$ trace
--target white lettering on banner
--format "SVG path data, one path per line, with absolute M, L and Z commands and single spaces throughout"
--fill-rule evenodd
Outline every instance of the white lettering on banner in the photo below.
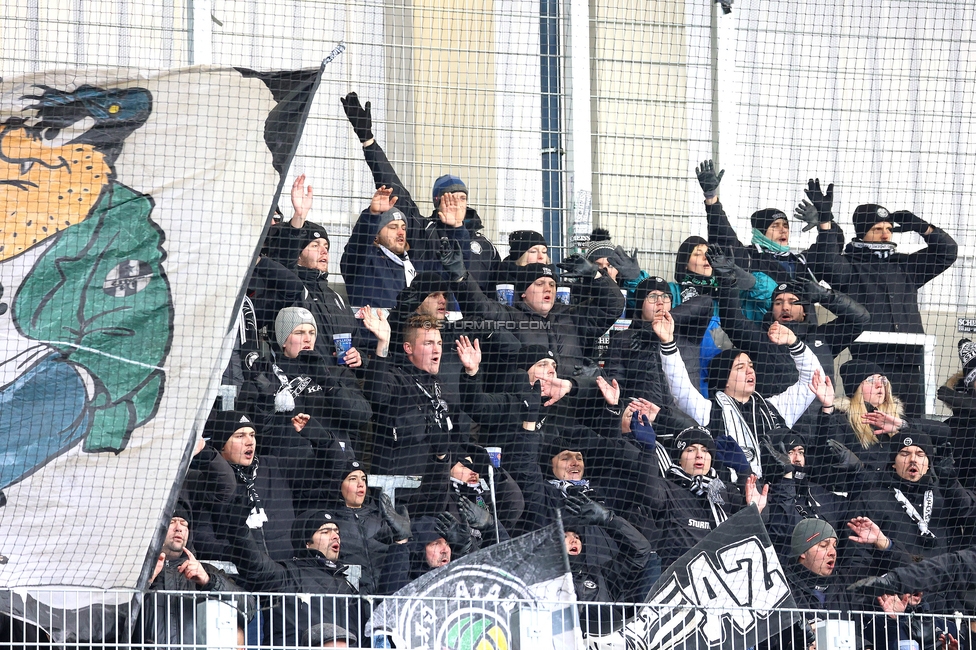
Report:
M 699 632 L 710 647 L 722 644 L 725 620 L 729 621 L 743 634 L 752 631 L 759 620 L 768 618 L 772 609 L 790 594 L 785 578 L 780 569 L 773 548 L 765 548 L 757 538 L 752 537 L 721 548 L 715 555 L 717 561 L 704 552 L 690 560 L 685 570 L 689 584 L 684 587 L 676 574 L 671 576 L 648 607 L 642 608 L 632 622 L 621 631 L 627 650 L 670 650 L 685 643 Z

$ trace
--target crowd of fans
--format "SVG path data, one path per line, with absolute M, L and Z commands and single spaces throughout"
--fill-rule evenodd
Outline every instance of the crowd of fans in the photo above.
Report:
M 969 546 L 976 514 L 976 454 L 968 432 L 976 409 L 976 344 L 960 341 L 961 373 L 938 393 L 954 414 L 946 423 L 925 418 L 920 352 L 909 344 L 855 342 L 861 332 L 923 333 L 916 290 L 953 265 L 958 247 L 947 233 L 908 211 L 861 204 L 853 212 L 854 237 L 849 242 L 832 214 L 833 188 L 812 179 L 793 215 L 818 236 L 803 254 L 791 249 L 789 215 L 773 207 L 754 212 L 749 240 L 740 241 L 718 199 L 722 173 L 705 160 L 696 171 L 705 199 L 709 239 L 690 237 L 676 251 L 673 279 L 652 276 L 604 230 L 595 230 L 585 252 L 553 265 L 545 236 L 529 229 L 511 233 L 505 259 L 488 239 L 462 179 L 447 174 L 433 183 L 431 214 L 424 215 L 372 134 L 370 108 L 352 93 L 341 100 L 377 187 L 340 256 L 345 297 L 329 285 L 330 238 L 325 228 L 308 220 L 313 192 L 299 176 L 290 192 L 295 216 L 271 228 L 241 312 L 240 339 L 224 383 L 239 386 L 233 410 L 218 400 L 186 479 L 151 588 L 233 589 L 315 595 L 282 597 L 266 616 L 272 642 L 293 644 L 335 635 L 335 623 L 355 637 L 362 621 L 335 604 L 315 606 L 314 598 L 390 594 L 415 578 L 481 548 L 547 526 L 561 513 L 577 595 L 581 601 L 640 601 L 663 570 L 746 504 L 757 504 L 800 607 L 976 614 L 965 592 L 932 585 L 920 597 L 907 591 L 890 596 L 846 592 L 847 585 Z M 420 488 L 398 490 L 395 501 L 370 485 L 380 475 L 421 476 Z M 926 246 L 911 255 L 897 252 L 892 232 L 915 232 Z M 609 615 L 583 616 L 585 632 L 606 634 Z M 835 389 L 834 359 L 846 349 L 852 358 L 839 369 L 844 393 Z M 197 559 L 234 564 L 232 577 Z

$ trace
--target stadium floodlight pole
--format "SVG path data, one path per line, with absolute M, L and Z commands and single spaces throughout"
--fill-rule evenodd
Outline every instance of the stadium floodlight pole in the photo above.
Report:
M 494 466 L 491 461 L 488 466 L 489 481 L 491 493 L 491 498 L 493 513 L 493 517 L 496 536 L 496 543 L 500 542 L 498 518 L 498 511 L 495 491 L 494 470 Z

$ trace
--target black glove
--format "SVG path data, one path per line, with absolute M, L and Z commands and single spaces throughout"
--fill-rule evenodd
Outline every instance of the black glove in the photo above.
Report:
M 460 513 L 464 518 L 469 526 L 480 531 L 486 531 L 494 527 L 494 519 L 491 513 L 487 510 L 482 508 L 466 497 L 460 497 L 458 501 L 458 506 Z
M 834 456 L 834 460 L 833 467 L 846 470 L 859 469 L 864 466 L 858 456 L 841 443 L 835 440 L 830 439 L 827 444 Z
M 923 235 L 931 225 L 909 211 L 905 210 L 901 210 L 890 213 L 890 218 L 897 226 L 892 232 L 909 232 L 913 231 Z
M 440 237 L 440 243 L 439 254 L 441 263 L 443 267 L 449 274 L 452 281 L 458 282 L 464 279 L 466 272 L 462 250 L 459 242 L 446 237 Z
M 726 170 L 722 170 L 717 174 L 715 174 L 713 161 L 710 159 L 702 162 L 696 169 L 697 178 L 706 199 L 716 198 L 717 194 L 717 190 Z
M 640 275 L 641 271 L 639 263 L 637 259 L 636 248 L 631 255 L 625 251 L 622 246 L 617 246 L 607 257 L 608 264 L 617 270 L 618 277 L 626 281 L 636 280 Z
M 399 510 L 395 508 L 390 496 L 384 492 L 379 499 L 379 508 L 382 516 L 393 532 L 394 536 L 397 541 L 407 539 L 411 536 L 411 524 L 409 516 L 405 506 L 400 506 Z
M 362 144 L 366 142 L 374 137 L 371 128 L 372 124 L 371 117 L 371 103 L 367 101 L 364 108 L 360 103 L 358 96 L 355 92 L 351 92 L 344 97 L 340 99 L 345 112 L 353 128 L 356 135 Z
M 958 478 L 958 470 L 955 465 L 954 456 L 950 448 L 939 457 L 938 461 L 933 464 L 932 468 L 937 478 L 945 482 L 950 482 Z
M 648 449 L 655 449 L 656 445 L 656 433 L 652 425 L 647 416 L 637 411 L 632 414 L 631 423 L 631 431 L 635 439 L 640 442 Z
M 579 520 L 582 525 L 594 525 L 603 526 L 609 523 L 613 517 L 613 513 L 607 508 L 591 499 L 584 494 L 581 493 L 577 495 L 566 495 L 564 505 L 567 512 Z
M 795 218 L 808 224 L 801 231 L 806 232 L 820 224 L 820 218 L 815 206 L 806 200 L 802 200 L 795 209 L 794 214 Z
M 803 302 L 806 302 L 811 304 L 827 302 L 831 296 L 831 291 L 819 283 L 807 278 L 798 278 L 797 283 L 799 286 L 801 295 L 799 296 Z
M 724 250 L 717 246 L 709 246 L 706 250 L 706 258 L 712 267 L 713 272 L 721 286 L 728 288 L 736 288 L 740 290 L 749 290 L 755 285 L 756 279 L 752 274 L 737 266 L 731 256 L 726 254 Z
M 467 524 L 463 524 L 448 512 L 438 514 L 435 530 L 442 536 L 452 549 L 452 552 L 463 554 L 470 550 L 472 544 L 472 540 L 469 528 Z
M 883 575 L 866 578 L 859 580 L 847 588 L 848 591 L 858 592 L 871 597 L 876 597 L 889 594 L 896 595 L 905 593 L 895 575 L 888 573 Z
M 542 403 L 542 394 L 541 381 L 537 380 L 527 391 L 523 391 L 523 396 L 522 404 L 524 412 L 523 422 L 538 422 L 540 415 Z
M 819 223 L 827 223 L 833 220 L 833 216 L 831 211 L 833 199 L 833 184 L 828 184 L 826 192 L 822 191 L 819 179 L 810 179 L 805 193 L 810 202 L 816 210 L 819 218 Z M 813 225 L 804 228 L 804 231 L 809 230 Z
M 558 268 L 564 271 L 563 277 L 594 278 L 599 268 L 581 255 L 573 255 L 558 264 Z
M 794 465 L 788 454 L 781 450 L 776 448 L 769 440 L 763 440 L 762 445 L 770 457 L 782 466 L 782 475 L 792 473 L 795 479 L 801 479 L 805 478 L 805 470 L 803 466 Z

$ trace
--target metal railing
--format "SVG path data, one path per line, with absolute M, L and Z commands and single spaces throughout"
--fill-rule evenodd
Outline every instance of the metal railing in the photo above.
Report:
M 592 650 L 679 648 L 686 650 L 724 649 L 861 650 L 949 650 L 973 648 L 974 639 L 970 628 L 976 619 L 961 614 L 889 613 L 879 611 L 775 610 L 673 607 L 635 603 L 544 601 L 502 597 L 456 598 L 345 596 L 304 594 L 171 592 L 17 590 L 0 593 L 0 648 L 221 648 L 318 648 L 337 635 L 351 647 L 520 649 L 557 648 L 588 648 Z

